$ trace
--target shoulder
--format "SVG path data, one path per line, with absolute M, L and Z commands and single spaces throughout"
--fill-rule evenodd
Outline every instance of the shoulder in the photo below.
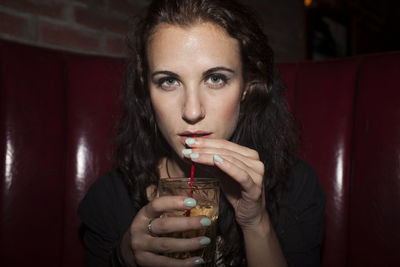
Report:
M 127 224 L 135 214 L 128 190 L 123 180 L 122 174 L 116 170 L 112 170 L 100 177 L 92 184 L 87 193 L 81 202 L 78 209 L 78 215 L 83 223 L 88 227 L 95 231 L 97 230 L 102 231 L 106 228 L 113 229 L 119 228 L 120 227 L 115 227 L 117 223 L 121 228 L 125 228 Z M 96 229 L 101 227 L 103 229 Z
M 326 200 L 326 196 L 317 174 L 313 167 L 309 164 L 301 159 L 297 159 L 293 167 L 286 188 L 282 189 L 278 204 L 280 210 L 277 223 L 280 230 L 283 230 L 294 223 L 298 223 L 302 220 L 312 220 L 322 218 L 324 217 L 325 204 Z
M 112 170 L 97 179 L 90 187 L 87 193 L 81 203 L 79 207 L 79 211 L 85 208 L 86 206 L 97 203 L 97 205 L 103 205 L 110 204 L 114 201 L 118 201 L 118 197 L 124 199 L 128 195 L 128 191 L 123 181 L 122 175 L 116 170 Z
M 294 165 L 286 188 L 282 192 L 279 202 L 279 214 L 276 221 L 275 230 L 286 258 L 289 265 L 298 266 L 319 266 L 320 262 L 320 252 L 322 246 L 324 231 L 325 204 L 326 200 L 325 193 L 321 185 L 316 172 L 310 164 L 298 159 Z
M 92 185 L 90 187 L 85 198 L 96 195 L 100 193 L 103 193 L 112 194 L 116 192 L 126 191 L 126 187 L 123 181 L 123 177 L 121 173 L 119 171 L 115 170 L 111 170 L 103 175 L 96 179 Z
M 325 193 L 322 187 L 317 174 L 314 168 L 308 163 L 300 159 L 297 159 L 292 169 L 291 173 L 286 190 L 286 198 L 290 198 L 295 203 L 307 201 L 310 201 L 314 198 L 318 199 L 325 200 Z

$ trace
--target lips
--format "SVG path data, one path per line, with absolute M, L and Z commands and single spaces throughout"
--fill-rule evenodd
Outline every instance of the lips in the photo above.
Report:
M 196 137 L 202 137 L 212 134 L 211 132 L 199 131 L 186 131 L 178 134 L 179 136 L 194 137 L 196 134 Z
M 210 138 L 212 134 L 212 132 L 198 131 L 186 131 L 178 134 L 183 144 L 185 144 L 185 140 L 188 138 L 193 138 L 195 136 L 201 138 Z

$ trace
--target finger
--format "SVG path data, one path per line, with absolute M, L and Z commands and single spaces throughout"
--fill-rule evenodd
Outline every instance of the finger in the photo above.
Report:
M 246 157 L 259 160 L 259 155 L 257 151 L 244 146 L 242 146 L 224 139 L 202 138 L 187 138 L 185 142 L 190 148 L 197 148 L 212 147 L 222 149 L 222 148 L 237 152 L 237 153 L 241 154 Z
M 229 161 L 231 167 L 229 167 L 228 172 L 220 168 L 222 170 L 234 179 L 240 182 L 240 176 L 253 178 L 254 183 L 260 186 L 262 185 L 263 172 L 259 173 L 249 167 L 241 161 L 235 158 L 230 155 L 210 154 L 206 153 L 194 153 L 189 155 L 188 155 L 193 162 L 199 163 L 204 165 L 215 166 L 219 159 L 222 163 L 223 158 Z
M 152 220 L 151 227 L 152 233 L 157 235 L 161 235 L 170 233 L 204 229 L 211 225 L 211 220 L 205 216 L 196 216 L 194 217 L 167 217 L 157 218 Z M 205 230 L 203 231 L 205 234 Z
M 222 167 L 224 162 L 226 162 L 232 166 L 228 168 L 229 172 L 229 173 L 225 172 L 230 176 L 232 176 L 232 174 L 236 172 L 244 178 L 244 179 L 251 178 L 254 184 L 258 186 L 262 186 L 263 182 L 263 176 L 264 172 L 262 171 L 256 171 L 252 168 L 250 168 L 241 161 L 229 155 L 224 155 L 214 154 L 213 157 L 214 163 L 215 165 L 219 164 L 218 166 L 221 170 L 225 171 L 226 170 L 220 168 Z M 242 172 L 238 171 L 242 169 Z M 262 168 L 263 170 L 263 165 Z
M 163 213 L 167 211 L 176 210 L 187 210 L 192 208 L 196 206 L 196 199 L 190 198 L 183 196 L 162 196 L 160 197 L 156 197 L 143 208 L 143 215 L 149 219 L 159 217 Z
M 248 190 L 252 188 L 255 183 L 247 171 L 243 170 L 246 168 L 244 164 L 239 162 L 235 164 L 233 163 L 233 159 L 228 160 L 226 156 L 221 156 L 217 154 L 211 155 L 213 154 L 195 154 L 194 158 L 192 153 L 192 161 L 196 161 L 194 162 L 207 165 L 212 165 L 216 166 L 235 180 L 244 188 L 242 189 Z
M 168 267 L 187 266 L 187 267 L 192 266 L 198 266 L 199 263 L 195 263 L 201 259 L 200 257 L 194 257 L 183 260 L 176 259 L 160 255 L 155 254 L 151 252 L 142 252 L 137 254 L 136 253 L 135 257 L 137 264 L 141 266 L 164 266 Z
M 201 163 L 197 156 L 198 155 L 209 154 L 213 155 L 217 154 L 221 156 L 231 157 L 235 158 L 241 162 L 240 166 L 241 165 L 243 169 L 250 169 L 254 171 L 259 174 L 264 175 L 264 164 L 260 160 L 247 157 L 242 154 L 238 153 L 234 151 L 223 148 L 205 147 L 207 148 L 202 148 L 184 149 L 182 152 L 184 157 L 190 159 L 195 162 Z M 212 165 L 212 161 L 208 156 L 207 158 L 203 158 L 204 160 L 209 159 L 202 164 Z M 243 163 L 245 166 L 244 168 Z
M 183 252 L 194 251 L 205 247 L 211 243 L 211 238 L 204 236 L 200 236 L 192 238 L 181 238 L 163 237 L 159 237 L 153 238 L 147 243 L 147 247 L 144 248 L 145 251 L 151 251 L 157 253 L 168 253 Z
M 221 170 L 227 174 L 233 179 L 240 184 L 243 190 L 247 193 L 246 195 L 255 197 L 253 199 L 257 199 L 261 192 L 260 188 L 262 187 L 262 176 L 257 175 L 253 178 L 245 171 L 229 160 L 232 160 L 215 154 L 214 159 L 215 165 Z

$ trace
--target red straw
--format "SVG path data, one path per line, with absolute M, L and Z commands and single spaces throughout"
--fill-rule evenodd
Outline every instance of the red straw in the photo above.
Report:
M 194 172 L 195 168 L 194 164 L 192 161 L 191 172 L 190 183 L 190 187 L 193 188 Z M 191 191 L 191 198 L 193 195 L 193 189 Z M 196 134 L 194 134 L 194 138 L 198 137 L 196 135 Z
M 190 197 L 193 197 L 193 188 L 194 172 L 195 168 L 194 163 L 192 163 L 191 168 L 190 184 L 191 189 L 192 188 L 190 192 Z M 190 216 L 190 210 L 187 210 L 185 215 L 188 217 Z M 194 134 L 194 138 L 196 138 L 196 134 Z
M 193 163 L 192 162 L 191 170 L 190 185 L 191 189 L 193 186 L 194 173 L 195 167 Z

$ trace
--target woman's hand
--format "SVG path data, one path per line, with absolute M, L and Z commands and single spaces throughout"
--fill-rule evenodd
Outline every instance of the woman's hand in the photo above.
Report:
M 185 157 L 189 158 L 194 162 L 211 166 L 217 166 L 227 177 L 221 177 L 222 189 L 227 199 L 233 206 L 237 222 L 242 228 L 247 261 L 247 266 L 287 266 L 285 259 L 276 236 L 271 225 L 268 214 L 265 208 L 265 199 L 263 187 L 264 166 L 260 159 L 256 151 L 225 140 L 218 139 L 198 138 L 189 138 L 185 140 L 191 151 L 187 150 L 182 151 Z
M 194 162 L 211 166 L 216 166 L 229 177 L 221 177 L 221 187 L 227 199 L 233 207 L 235 212 L 236 220 L 243 230 L 250 229 L 259 225 L 266 216 L 265 201 L 263 186 L 264 165 L 259 158 L 258 152 L 243 146 L 222 139 L 200 138 L 187 138 L 186 143 L 191 149 L 182 151 L 185 157 L 190 159 Z
M 168 217 L 158 218 L 164 211 L 179 210 L 189 210 L 197 204 L 194 199 L 178 196 L 164 196 L 155 198 L 148 204 L 141 209 L 135 217 L 129 229 L 125 234 L 121 243 L 121 249 L 124 260 L 130 266 L 135 266 L 135 262 L 141 266 L 193 266 L 202 263 L 200 257 L 194 257 L 183 260 L 175 259 L 160 255 L 161 253 L 182 252 L 192 251 L 204 247 L 200 241 L 206 237 L 202 236 L 191 238 L 182 238 L 182 239 L 166 237 L 158 237 L 162 235 L 174 232 L 181 232 L 191 230 L 195 230 L 204 228 L 201 221 L 205 224 L 206 216 L 188 217 Z M 151 234 L 148 230 L 148 225 L 151 220 Z

